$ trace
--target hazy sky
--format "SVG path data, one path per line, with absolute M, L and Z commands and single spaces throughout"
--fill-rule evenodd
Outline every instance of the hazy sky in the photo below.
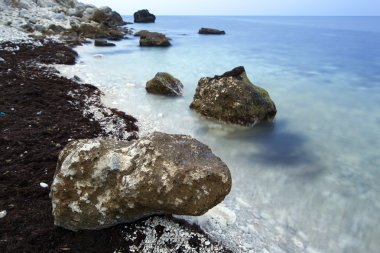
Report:
M 145 8 L 150 10 L 154 14 L 165 15 L 365 15 L 380 15 L 380 0 L 227 0 L 135 0 L 115 0 L 111 1 L 101 0 L 82 0 L 82 2 L 93 4 L 97 6 L 109 6 L 122 14 L 132 14 L 137 10 Z

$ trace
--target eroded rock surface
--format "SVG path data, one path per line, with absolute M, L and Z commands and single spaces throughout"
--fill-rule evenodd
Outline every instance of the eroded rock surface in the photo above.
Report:
M 189 136 L 181 135 L 172 135 L 156 132 L 135 141 L 130 142 L 101 139 L 80 140 L 69 143 L 60 154 L 54 179 L 51 189 L 53 212 L 55 225 L 63 227 L 74 231 L 84 229 L 99 229 L 124 222 L 130 222 L 154 214 L 201 215 L 224 199 L 231 189 L 231 177 L 228 167 L 205 145 Z
M 140 10 L 134 13 L 134 22 L 137 23 L 154 23 L 156 18 L 155 15 L 150 13 L 147 9 L 142 9 L 144 10 Z
M 220 76 L 216 76 L 212 78 L 208 77 L 200 78 L 197 89 L 190 107 L 206 117 L 212 118 L 230 123 L 248 126 L 254 125 L 257 123 L 273 120 L 277 112 L 275 104 L 271 99 L 267 91 L 251 83 L 246 74 L 244 67 L 239 67 L 227 72 Z
M 168 73 L 164 72 L 158 72 L 153 79 L 149 80 L 146 84 L 146 88 L 147 92 L 154 94 L 160 95 L 175 96 L 182 96 L 183 88 L 183 84 L 177 79 Z

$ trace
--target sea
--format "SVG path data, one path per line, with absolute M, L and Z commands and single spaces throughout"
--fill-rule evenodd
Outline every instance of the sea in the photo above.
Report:
M 276 252 L 376 253 L 380 251 L 380 17 L 262 17 L 240 16 L 158 16 L 155 23 L 126 25 L 136 31 L 144 29 L 164 33 L 171 38 L 172 46 L 167 48 L 153 48 L 139 47 L 139 37 L 129 36 L 126 40 L 115 42 L 117 47 L 103 48 L 95 47 L 91 44 L 76 47 L 79 57 L 76 66 L 57 66 L 63 75 L 70 77 L 77 75 L 85 82 L 96 85 L 104 92 L 103 101 L 106 105 L 116 108 L 136 117 L 139 121 L 140 135 L 155 131 L 190 135 L 208 145 L 229 166 L 233 180 L 232 191 L 224 201 L 205 215 L 197 218 L 183 217 L 198 224 L 214 239 L 222 242 L 236 252 Z M 235 126 L 204 118 L 189 108 L 200 77 L 219 75 L 238 66 L 244 66 L 250 81 L 268 91 L 278 110 L 274 123 L 247 127 Z M 179 98 L 165 97 L 147 94 L 145 84 L 158 72 L 169 72 L 184 84 L 184 96 Z M 227 35 L 215 36 L 198 35 L 200 27 L 210 27 L 225 30 Z M 131 16 L 124 16 L 125 20 L 133 21 Z

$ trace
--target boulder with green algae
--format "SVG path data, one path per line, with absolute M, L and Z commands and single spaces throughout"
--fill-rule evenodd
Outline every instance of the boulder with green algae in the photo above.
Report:
M 251 126 L 261 122 L 272 121 L 275 116 L 277 111 L 274 103 L 271 99 L 267 91 L 251 83 L 246 74 L 244 67 L 240 66 L 219 76 L 212 77 L 204 77 L 199 80 L 197 89 L 190 107 L 202 115 L 229 123 L 237 124 L 247 126 Z
M 154 94 L 160 95 L 175 96 L 182 96 L 183 88 L 183 84 L 177 79 L 168 73 L 164 72 L 158 72 L 153 79 L 149 80 L 146 84 L 146 88 L 147 92 Z
M 106 139 L 91 139 L 74 141 L 68 144 L 60 154 L 50 193 L 53 208 L 54 224 L 74 231 L 86 229 L 100 229 L 121 223 L 132 222 L 144 217 L 155 214 L 201 215 L 222 201 L 231 190 L 231 176 L 228 168 L 222 160 L 213 154 L 209 147 L 187 135 L 173 135 L 156 132 L 131 142 Z

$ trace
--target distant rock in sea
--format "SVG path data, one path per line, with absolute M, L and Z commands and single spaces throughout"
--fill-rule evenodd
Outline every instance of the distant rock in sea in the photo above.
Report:
M 142 9 L 144 10 L 140 10 L 134 13 L 134 22 L 137 23 L 154 23 L 156 18 L 155 15 L 151 14 L 147 9 Z
M 222 160 L 213 154 L 209 147 L 187 135 L 174 135 L 155 132 L 147 136 L 131 142 L 108 139 L 91 139 L 74 141 L 68 144 L 60 154 L 50 194 L 52 200 L 54 224 L 75 231 L 85 229 L 100 229 L 122 223 L 135 221 L 144 217 L 155 214 L 201 215 L 222 201 L 231 189 L 231 176 L 228 168 Z
M 170 41 L 169 43 L 169 38 L 167 38 L 164 34 L 155 32 L 151 32 L 144 30 L 141 31 L 135 34 L 135 36 L 139 36 L 140 38 L 140 46 L 153 47 L 167 47 L 171 45 Z
M 157 94 L 157 95 L 176 96 L 182 96 L 183 88 L 183 84 L 177 79 L 168 73 L 164 72 L 158 72 L 153 79 L 149 80 L 146 84 L 146 89 L 148 93 Z
M 240 66 L 219 76 L 212 77 L 204 77 L 199 80 L 197 89 L 190 107 L 204 116 L 230 123 L 247 126 L 251 126 L 257 123 L 273 120 L 277 112 L 275 104 L 271 99 L 267 91 L 251 83 L 246 74 L 244 67 Z
M 222 35 L 226 34 L 225 31 L 211 28 L 202 28 L 199 30 L 199 34 L 210 35 Z

